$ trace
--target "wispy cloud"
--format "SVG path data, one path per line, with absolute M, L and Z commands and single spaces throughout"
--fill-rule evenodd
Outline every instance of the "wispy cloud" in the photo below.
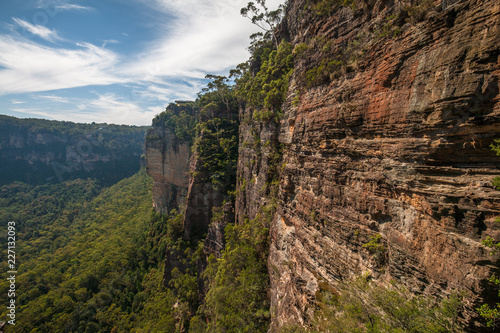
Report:
M 39 25 L 35 25 L 31 24 L 24 20 L 17 18 L 13 18 L 14 22 L 20 27 L 33 34 L 39 37 L 48 41 L 53 42 L 60 40 L 62 40 L 61 38 L 55 30 L 51 30 L 43 26 Z
M 99 112 L 99 117 L 98 121 L 103 122 L 119 124 L 140 125 L 149 125 L 156 114 L 162 111 L 162 107 L 150 107 L 144 110 L 135 102 L 114 94 L 108 93 L 109 94 L 98 95 L 98 98 L 88 101 L 80 106 L 79 110 L 74 112 L 65 114 L 66 120 L 86 122 L 96 121 L 95 113 Z
M 35 108 L 14 108 L 10 110 L 19 113 L 23 113 L 33 115 L 37 115 L 51 119 L 52 119 L 53 116 L 50 114 L 46 112 L 40 111 L 39 109 Z
M 61 10 L 70 10 L 85 11 L 92 10 L 92 8 L 91 7 L 87 7 L 75 4 L 62 3 L 55 6 L 56 9 Z
M 71 103 L 70 99 L 58 96 L 52 95 L 39 95 L 35 98 L 42 99 L 44 99 L 52 102 L 63 103 Z
M 48 47 L 14 33 L 0 35 L 0 94 L 46 92 L 29 98 L 44 105 L 38 109 L 19 108 L 11 110 L 57 119 L 84 122 L 101 122 L 131 124 L 150 124 L 154 115 L 162 111 L 167 103 L 176 99 L 194 99 L 204 84 L 205 73 L 223 74 L 230 68 L 248 59 L 247 47 L 249 43 L 248 36 L 259 29 L 239 14 L 240 8 L 245 6 L 248 0 L 131 0 L 145 7 L 136 16 L 156 20 L 149 23 L 155 28 L 138 43 L 134 34 L 123 33 L 122 45 L 114 52 L 105 47 L 117 43 L 116 35 L 94 36 L 93 41 L 100 40 L 100 46 L 83 42 L 71 45 L 65 40 L 61 43 Z M 43 8 L 48 16 L 53 17 L 59 11 L 88 11 L 94 9 L 65 0 L 39 0 L 39 8 Z M 33 24 L 19 18 L 12 18 L 17 26 L 47 41 L 62 41 L 56 30 Z M 94 87 L 97 93 L 88 95 L 84 98 L 72 96 L 68 90 L 61 97 L 56 90 L 80 87 L 106 85 L 110 87 Z M 269 7 L 275 7 L 283 0 L 267 0 Z M 9 106 L 16 107 L 13 102 Z
M 104 40 L 102 46 L 101 46 L 102 48 L 106 47 L 107 44 L 119 44 L 120 42 L 116 40 L 112 39 L 110 40 Z
M 28 41 L 0 35 L 0 66 L 5 67 L 0 72 L 0 94 L 45 91 L 91 85 L 106 85 L 124 81 L 111 73 L 111 70 L 118 60 L 117 55 L 110 51 L 88 43 L 77 44 L 78 48 L 70 49 L 50 48 Z
M 50 14 L 54 14 L 58 11 L 88 11 L 94 8 L 75 4 L 71 4 L 69 0 L 37 0 L 37 7 L 41 9 L 46 9 Z
M 165 37 L 161 37 L 153 41 L 145 52 L 140 54 L 127 64 L 126 71 L 137 79 L 147 81 L 165 77 L 203 78 L 206 73 L 219 73 L 246 60 L 249 55 L 246 49 L 249 43 L 248 36 L 257 29 L 250 21 L 240 16 L 240 8 L 246 5 L 247 0 L 223 0 L 217 1 L 185 0 L 155 0 L 148 3 L 155 5 L 156 9 L 175 16 L 174 20 L 170 21 L 168 25 L 158 27 Z M 274 6 L 283 1 L 272 0 Z

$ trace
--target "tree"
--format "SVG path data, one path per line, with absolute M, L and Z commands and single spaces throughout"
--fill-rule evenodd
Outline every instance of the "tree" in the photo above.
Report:
M 270 36 L 273 41 L 274 46 L 277 48 L 279 44 L 275 32 L 276 28 L 281 21 L 283 17 L 284 9 L 284 5 L 282 4 L 275 10 L 269 10 L 266 5 L 265 0 L 256 0 L 256 3 L 252 2 L 249 2 L 246 7 L 242 8 L 240 11 L 241 15 L 250 19 L 252 23 L 256 25 L 260 28 L 265 31 L 265 36 Z M 253 34 L 254 38 L 262 35 Z
M 218 100 L 222 102 L 225 108 L 226 114 L 228 119 L 232 118 L 231 117 L 232 110 L 236 109 L 234 95 L 230 81 L 227 77 L 223 76 L 215 75 L 211 74 L 207 74 L 204 78 L 211 80 L 207 85 L 207 87 L 202 89 L 203 94 L 207 93 L 211 93 L 216 96 Z M 209 108 L 209 104 L 207 104 L 202 111 Z M 202 96 L 199 97 L 202 99 Z

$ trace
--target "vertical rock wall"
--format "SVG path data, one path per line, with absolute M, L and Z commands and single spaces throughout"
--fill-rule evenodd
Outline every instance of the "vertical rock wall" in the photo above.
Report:
M 486 281 L 495 267 L 496 260 L 480 242 L 488 235 L 499 241 L 500 231 L 493 219 L 500 214 L 500 192 L 493 189 L 490 180 L 500 174 L 500 160 L 488 147 L 500 132 L 500 4 L 496 1 L 463 1 L 443 11 L 437 1 L 421 22 L 405 23 L 405 3 L 394 1 L 378 1 L 370 7 L 344 8 L 329 16 L 321 16 L 304 10 L 310 2 L 297 0 L 289 5 L 287 25 L 294 45 L 325 39 L 333 59 L 367 34 L 373 38 L 355 63 L 350 62 L 324 82 L 314 85 L 307 84 L 304 78 L 307 71 L 320 65 L 319 51 L 309 58 L 296 61 L 295 71 L 279 129 L 279 141 L 285 145 L 280 183 L 280 203 L 271 231 L 269 270 L 271 276 L 272 330 L 286 323 L 306 323 L 314 309 L 315 296 L 322 280 L 333 286 L 341 279 L 367 272 L 380 281 L 397 280 L 416 292 L 443 295 L 453 289 L 467 289 L 481 301 L 486 294 Z M 249 215 L 263 198 L 258 192 L 262 165 L 256 164 L 254 155 L 241 145 L 238 175 L 245 191 L 236 206 L 236 216 Z M 390 30 L 390 37 L 380 37 L 388 18 L 397 12 L 401 16 L 400 31 Z M 386 251 L 374 255 L 362 246 L 378 235 Z M 251 140 L 252 134 L 243 127 L 242 142 Z M 272 131 L 263 129 L 259 137 L 272 136 Z
M 204 180 L 208 177 L 203 171 L 203 167 L 195 155 L 192 160 L 191 169 L 196 175 L 192 176 L 190 179 L 185 212 L 184 229 L 184 239 L 201 239 L 204 234 L 208 231 L 212 216 L 212 207 L 221 207 L 223 202 L 226 197 L 223 193 L 215 188 L 211 181 Z
M 146 169 L 149 176 L 153 178 L 153 206 L 157 212 L 167 214 L 172 209 L 178 209 L 185 204 L 189 182 L 189 171 L 190 145 L 186 142 L 179 141 L 172 129 L 161 124 L 154 124 L 152 128 L 148 130 L 146 137 L 145 149 L 146 163 Z

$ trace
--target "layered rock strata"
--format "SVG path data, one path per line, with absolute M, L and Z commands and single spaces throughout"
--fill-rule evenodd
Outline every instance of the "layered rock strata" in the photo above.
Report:
M 189 183 L 189 173 L 190 143 L 178 140 L 172 129 L 159 123 L 154 125 L 148 131 L 146 135 L 145 151 L 146 161 L 146 169 L 148 174 L 153 180 L 153 206 L 156 211 L 167 215 L 172 209 L 178 209 L 185 204 Z
M 500 160 L 488 147 L 500 132 L 500 4 L 495 1 L 464 1 L 442 11 L 439 7 L 428 12 L 424 22 L 403 25 L 392 38 L 381 38 L 364 50 L 360 60 L 315 87 L 304 83 L 304 73 L 322 59 L 308 59 L 297 62 L 279 130 L 279 140 L 284 146 L 278 211 L 272 225 L 269 264 L 271 277 L 272 331 L 286 323 L 305 323 L 311 318 L 316 293 L 322 280 L 334 287 L 339 280 L 367 272 L 380 281 L 398 280 L 416 292 L 444 295 L 452 289 L 469 290 L 477 302 L 484 302 L 486 281 L 496 267 L 495 259 L 480 242 L 488 235 L 499 241 L 499 228 L 493 221 L 500 213 L 500 193 L 491 186 L 491 179 L 500 174 Z M 308 43 L 316 37 L 331 41 L 330 49 L 333 56 L 365 32 L 372 33 L 374 21 L 384 22 L 391 14 L 405 15 L 403 2 L 377 2 L 372 8 L 340 9 L 331 16 L 320 18 L 304 12 L 307 2 L 295 1 L 290 4 L 287 22 L 293 44 Z M 376 238 L 385 250 L 378 254 L 370 253 L 363 245 Z M 254 194 L 235 214 L 248 214 L 254 209 L 251 203 L 261 199 Z M 246 156 L 240 165 L 250 162 Z

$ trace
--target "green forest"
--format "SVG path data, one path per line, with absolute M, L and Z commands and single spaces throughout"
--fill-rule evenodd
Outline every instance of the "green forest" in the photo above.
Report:
M 147 127 L 92 123 L 87 124 L 39 119 L 21 119 L 0 115 L 0 185 L 8 184 L 14 181 L 20 181 L 34 185 L 52 183 L 81 178 L 94 178 L 102 185 L 108 186 L 137 172 L 140 167 L 140 160 L 144 143 L 144 138 Z

